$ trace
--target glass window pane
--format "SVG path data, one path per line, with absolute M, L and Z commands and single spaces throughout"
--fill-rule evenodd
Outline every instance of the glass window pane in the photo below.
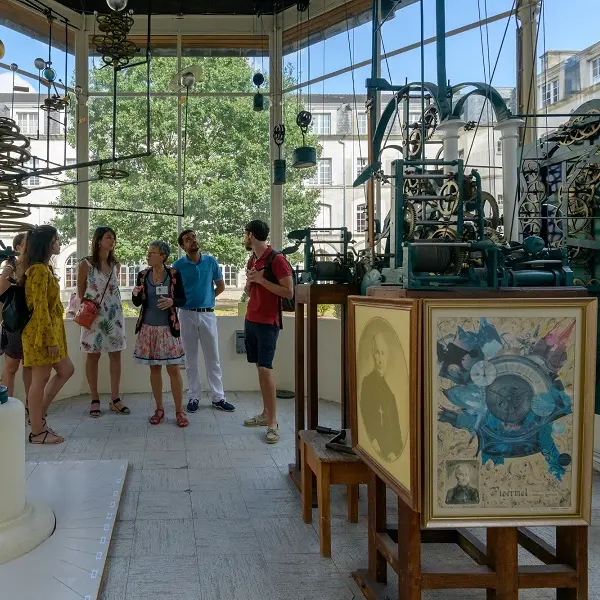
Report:
M 268 90 L 269 69 L 268 48 L 268 37 L 258 33 L 254 36 L 236 36 L 236 42 L 228 42 L 229 36 L 189 36 L 182 36 L 182 64 L 183 68 L 196 66 L 200 73 L 193 91 L 199 93 L 203 92 L 214 93 L 231 92 L 238 93 L 242 92 L 254 94 L 258 91 L 253 82 L 254 73 L 260 72 L 265 78 L 260 90 L 264 92 Z M 230 47 L 236 43 L 242 43 L 245 47 Z

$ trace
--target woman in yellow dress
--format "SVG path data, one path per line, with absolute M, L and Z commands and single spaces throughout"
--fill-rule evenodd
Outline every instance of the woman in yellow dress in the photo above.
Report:
M 59 444 L 65 440 L 47 426 L 44 416 L 58 393 L 74 373 L 74 367 L 67 353 L 67 344 L 63 318 L 64 310 L 61 302 L 59 284 L 49 263 L 52 256 L 60 254 L 60 243 L 56 228 L 43 224 L 28 233 L 25 253 L 20 268 L 20 280 L 24 282 L 27 305 L 31 313 L 31 318 L 23 330 L 22 335 L 24 366 L 32 368 L 32 379 L 29 394 L 29 410 L 31 426 L 29 442 L 35 444 Z M 50 379 L 53 368 L 56 374 Z

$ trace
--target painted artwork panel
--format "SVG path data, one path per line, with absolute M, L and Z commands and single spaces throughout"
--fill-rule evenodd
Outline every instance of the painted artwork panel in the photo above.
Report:
M 410 335 L 411 319 L 409 310 L 356 305 L 355 312 L 356 373 L 358 444 L 367 454 L 407 490 L 411 492 L 410 419 L 409 399 L 410 395 Z
M 478 309 L 470 308 L 432 309 L 431 316 L 432 347 L 429 351 L 432 368 L 431 402 L 433 459 L 432 468 L 432 518 L 567 515 L 576 513 L 579 454 L 579 428 L 581 405 L 580 375 L 582 355 L 581 311 L 577 308 L 552 308 Z

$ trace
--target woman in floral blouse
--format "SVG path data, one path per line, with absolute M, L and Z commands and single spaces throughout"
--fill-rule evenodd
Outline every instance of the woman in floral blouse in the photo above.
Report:
M 58 444 L 65 440 L 47 426 L 45 416 L 50 405 L 58 393 L 74 373 L 74 368 L 67 352 L 67 344 L 63 318 L 64 310 L 61 300 L 59 284 L 49 264 L 51 257 L 60 253 L 60 243 L 56 229 L 48 225 L 43 225 L 32 230 L 27 236 L 25 253 L 17 268 L 17 282 L 25 287 L 26 301 L 32 316 L 22 332 L 23 360 L 24 367 L 32 367 L 32 378 L 28 399 L 31 428 L 29 442 L 35 444 Z M 56 375 L 50 378 L 53 369 Z
M 149 268 L 138 273 L 136 285 L 132 293 L 132 301 L 134 306 L 142 306 L 136 327 L 137 340 L 134 354 L 137 363 L 149 365 L 151 386 L 156 404 L 156 409 L 150 420 L 150 424 L 159 424 L 165 416 L 162 393 L 162 366 L 165 366 L 170 379 L 176 414 L 176 421 L 179 427 L 186 427 L 189 423 L 182 408 L 183 388 L 180 366 L 184 361 L 184 353 L 180 335 L 180 327 L 176 309 L 186 303 L 186 299 L 183 284 L 178 271 L 165 265 L 171 251 L 167 243 L 155 240 L 149 246 L 147 256 Z
M 118 273 L 120 266 L 114 252 L 116 241 L 116 234 L 112 228 L 104 226 L 96 228 L 92 240 L 91 256 L 82 260 L 79 265 L 77 283 L 78 296 L 80 300 L 89 298 L 100 305 L 98 316 L 90 329 L 82 328 L 81 334 L 80 351 L 86 355 L 86 374 L 91 394 L 90 417 L 97 418 L 101 415 L 98 387 L 98 365 L 102 353 L 107 353 L 109 357 L 111 392 L 110 410 L 125 415 L 131 412 L 122 402 L 119 394 L 121 374 L 121 353 L 126 347 L 126 336 L 124 318 L 118 281 Z

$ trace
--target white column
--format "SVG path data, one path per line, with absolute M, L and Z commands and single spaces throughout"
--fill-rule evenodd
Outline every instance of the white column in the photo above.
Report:
M 76 157 L 77 163 L 83 163 L 89 161 L 89 152 L 88 127 L 89 115 L 87 103 L 88 99 L 88 33 L 84 30 L 78 30 L 76 34 L 75 83 L 83 89 L 77 100 L 76 123 Z M 79 209 L 76 213 L 76 228 L 77 258 L 81 259 L 89 254 L 89 210 Z M 79 207 L 89 207 L 89 184 L 87 180 L 89 176 L 89 168 L 78 169 L 77 176 L 80 182 L 76 188 L 76 202 Z
M 536 54 L 537 28 L 537 18 L 540 11 L 540 0 L 517 0 L 517 18 L 520 23 L 517 34 L 517 109 L 519 114 L 533 114 L 537 112 L 537 58 Z M 529 118 L 527 128 L 523 133 L 523 140 L 525 144 L 535 142 L 537 135 L 535 118 Z
M 282 67 L 282 29 L 281 24 L 282 14 L 273 16 L 273 30 L 269 38 L 269 59 L 270 111 L 270 129 L 269 133 L 270 155 L 270 162 L 271 182 L 273 179 L 273 161 L 279 157 L 279 150 L 273 139 L 273 128 L 283 122 Z M 270 241 L 274 248 L 281 249 L 283 245 L 283 186 L 271 184 L 271 226 Z M 283 145 L 281 151 L 283 157 Z
M 519 208 L 517 204 L 518 169 L 518 155 L 519 129 L 524 125 L 524 121 L 519 119 L 508 119 L 498 124 L 494 129 L 500 132 L 500 138 L 502 145 L 503 210 L 504 218 L 504 237 L 509 241 L 519 241 Z
M 0 404 L 0 565 L 8 562 L 33 550 L 50 536 L 55 526 L 55 518 L 51 509 L 44 503 L 40 501 L 27 502 L 25 490 L 25 410 L 22 402 L 14 398 L 9 398 L 7 402 Z
M 453 161 L 458 159 L 459 155 L 459 131 L 465 124 L 465 122 L 459 119 L 448 119 L 438 124 L 437 131 L 441 133 L 443 144 L 443 161 Z M 448 165 L 443 167 L 445 173 L 455 172 L 456 168 Z

